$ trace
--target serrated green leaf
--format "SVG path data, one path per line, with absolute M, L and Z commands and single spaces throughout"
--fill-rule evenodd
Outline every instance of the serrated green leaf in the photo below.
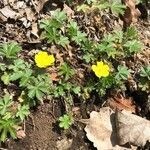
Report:
M 17 53 L 21 51 L 21 47 L 16 43 L 7 43 L 3 44 L 0 44 L 0 55 L 2 56 L 10 59 L 11 58 L 16 58 L 17 57 Z
M 3 72 L 5 73 L 1 76 L 1 79 L 5 85 L 8 85 L 10 82 L 10 76 L 7 72 Z
M 29 110 L 29 106 L 27 105 L 22 105 L 24 106 L 19 105 L 18 108 L 16 115 L 16 117 L 21 117 L 19 118 L 23 121 L 25 118 L 26 117 L 30 114 Z

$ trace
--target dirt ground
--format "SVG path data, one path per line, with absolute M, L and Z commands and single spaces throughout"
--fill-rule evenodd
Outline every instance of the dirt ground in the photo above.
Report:
M 79 121 L 81 118 L 86 119 L 88 118 L 91 111 L 95 110 L 99 110 L 102 105 L 107 98 L 99 99 L 93 92 L 89 101 L 85 102 L 78 100 L 78 99 L 74 101 L 74 109 L 78 108 L 77 109 L 77 113 L 75 113 L 75 122 L 73 126 L 69 130 L 65 131 L 59 128 L 58 123 L 58 119 L 64 112 L 64 103 L 60 100 L 54 100 L 50 102 L 45 102 L 37 107 L 32 109 L 30 115 L 27 119 L 22 126 L 26 134 L 25 138 L 21 139 L 14 140 L 10 139 L 5 143 L 2 144 L 3 149 L 12 150 L 97 150 L 93 146 L 92 142 L 87 139 L 84 129 L 85 125 Z M 15 41 L 19 42 L 24 49 L 23 53 L 25 60 L 30 57 L 26 55 L 29 50 L 36 49 L 40 49 L 43 43 L 40 43 L 36 35 L 31 33 L 32 31 L 31 27 L 23 27 L 25 26 L 22 21 L 10 18 L 4 22 L 0 22 L 0 42 Z M 150 19 L 140 18 L 139 22 L 136 25 L 139 32 L 140 37 L 146 47 L 144 51 L 134 58 L 133 62 L 129 61 L 128 63 L 133 69 L 137 66 L 139 66 L 143 63 L 149 63 L 150 59 Z M 132 91 L 128 85 L 129 88 L 126 94 L 132 97 L 137 105 L 140 106 L 141 112 L 137 114 L 150 120 L 150 95 L 145 92 L 138 92 Z M 108 14 L 109 18 L 103 18 L 103 24 L 108 31 L 118 27 L 118 25 L 115 25 L 114 20 Z M 81 15 L 76 15 L 76 19 L 79 24 L 83 24 L 83 30 L 89 27 L 84 24 L 85 18 Z M 44 12 L 40 14 L 34 16 L 32 22 L 37 23 L 41 19 Z M 53 7 L 51 3 L 43 5 L 44 11 L 46 11 L 49 9 L 55 9 L 55 4 Z M 150 143 L 148 142 L 144 147 L 139 147 L 138 150 L 150 150 Z M 57 7 L 61 8 L 63 4 L 59 2 Z M 3 8 L 3 4 L 0 0 L 0 8 Z M 90 27 L 94 21 L 90 18 L 87 18 L 91 21 Z M 95 32 L 88 36 L 92 37 L 96 34 Z M 30 8 L 34 7 L 28 4 L 26 5 Z M 98 31 L 99 34 L 103 34 L 103 31 Z M 136 61 L 137 58 L 142 61 Z

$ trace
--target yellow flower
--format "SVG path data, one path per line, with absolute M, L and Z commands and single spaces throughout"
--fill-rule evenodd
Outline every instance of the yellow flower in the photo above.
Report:
M 35 55 L 35 59 L 36 65 L 40 68 L 45 68 L 53 64 L 55 60 L 54 56 L 52 55 L 48 55 L 48 53 L 46 52 L 41 51 Z
M 92 65 L 92 69 L 94 72 L 96 76 L 100 78 L 101 77 L 107 77 L 109 74 L 110 69 L 108 65 L 105 64 L 101 61 L 96 63 L 98 64 L 96 65 Z

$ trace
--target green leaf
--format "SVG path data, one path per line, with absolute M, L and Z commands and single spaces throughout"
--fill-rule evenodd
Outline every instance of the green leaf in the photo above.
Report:
M 134 40 L 130 41 L 128 41 L 122 46 L 126 47 L 130 54 L 131 53 L 136 53 L 140 51 L 143 46 L 143 45 L 140 41 Z
M 32 75 L 32 70 L 30 69 L 26 69 L 23 76 L 21 78 L 19 83 L 21 87 L 23 86 L 27 86 L 26 85 L 30 79 Z
M 67 80 L 75 74 L 74 70 L 70 68 L 70 66 L 66 63 L 65 63 L 61 65 L 60 68 L 59 75 L 64 75 L 65 79 L 63 80 Z
M 24 69 L 29 68 L 32 66 L 30 65 L 26 62 L 25 61 L 20 59 L 15 59 L 17 60 L 14 60 L 13 64 L 8 67 L 8 69 L 12 70 L 16 72 L 20 70 L 26 70 Z
M 83 56 L 83 58 L 86 62 L 87 63 L 88 63 L 96 58 L 95 57 L 93 54 L 87 53 Z
M 43 38 L 47 39 L 49 43 L 55 42 L 56 44 L 59 39 L 59 35 L 57 30 L 55 29 L 57 28 L 53 28 L 49 27 L 51 28 L 47 27 L 45 30 L 45 32 L 43 32 L 42 37 Z
M 112 4 L 110 4 L 111 11 L 114 13 L 123 15 L 125 10 L 126 6 L 122 4 L 115 1 L 113 1 Z
M 5 85 L 8 85 L 10 82 L 10 76 L 7 72 L 3 72 L 5 73 L 1 76 L 1 79 Z
M 0 69 L 1 71 L 5 71 L 6 69 L 6 65 L 4 63 L 0 63 Z
M 29 110 L 29 106 L 27 105 L 22 105 L 24 106 L 19 105 L 17 110 L 16 117 L 18 117 L 23 121 L 25 118 L 26 117 L 30 114 Z
M 92 7 L 92 8 L 97 9 L 98 7 L 99 10 L 108 9 L 110 6 L 109 2 L 105 2 L 103 1 L 98 3 L 96 2 L 94 3 Z
M 82 41 L 83 42 L 86 41 L 86 34 L 81 32 L 82 31 L 77 31 L 77 32 L 76 36 L 73 36 L 72 39 L 74 41 L 78 44 L 80 45 Z
M 5 115 L 6 111 L 8 111 L 10 106 L 14 103 L 13 102 L 10 96 L 11 95 L 6 94 L 3 99 L 0 99 L 0 113 L 1 115 Z
M 77 25 L 77 22 L 73 21 L 70 21 L 70 22 L 67 27 L 68 27 L 68 31 L 70 36 L 76 36 L 77 34 L 77 30 L 78 32 L 79 28 Z
M 119 65 L 117 69 L 118 71 L 116 75 L 115 74 L 115 79 L 118 80 L 127 80 L 130 74 L 131 70 L 127 70 L 129 69 L 125 66 L 123 66 Z
M 28 96 L 31 98 L 35 98 L 35 96 L 38 100 L 42 101 L 42 99 L 44 95 L 44 94 L 48 94 L 50 93 L 51 81 L 49 77 L 50 76 L 44 75 L 38 75 L 38 76 L 37 78 L 33 77 L 31 78 L 29 83 L 27 87 L 28 91 Z
M 21 78 L 24 74 L 22 71 L 16 71 L 18 72 L 14 72 L 11 76 L 10 74 L 10 81 L 15 81 Z
M 73 119 L 71 115 L 68 115 L 67 114 L 63 115 L 63 116 L 59 118 L 60 123 L 59 124 L 60 127 L 65 129 L 69 129 L 69 128 L 73 123 Z
M 0 44 L 0 55 L 9 59 L 12 58 L 16 58 L 18 53 L 21 51 L 21 47 L 16 43 L 6 43 L 4 44 Z
M 14 119 L 11 118 L 7 120 L 3 119 L 0 120 L 0 134 L 1 132 L 0 139 L 1 141 L 5 142 L 6 139 L 8 134 L 10 134 L 13 139 L 17 138 L 16 137 L 16 131 L 14 127 L 15 125 L 16 127 L 16 123 Z
M 55 11 L 51 11 L 52 18 L 53 18 L 60 22 L 64 22 L 67 18 L 66 13 L 65 12 L 60 10 L 61 9 L 56 9 Z
M 40 23 L 40 28 L 45 29 L 50 28 L 54 28 L 58 29 L 62 27 L 62 23 L 58 21 L 54 18 L 55 19 L 49 19 L 47 20 L 43 19 Z
M 144 66 L 146 67 L 142 67 L 140 72 L 140 76 L 143 77 L 147 77 L 150 81 L 150 66 Z
M 64 47 L 69 44 L 69 42 L 68 37 L 60 36 L 60 38 L 57 43 L 59 45 L 63 46 Z
M 78 85 L 77 87 L 73 87 L 72 90 L 75 94 L 80 94 L 81 90 L 81 89 Z
M 135 27 L 132 26 L 126 29 L 128 30 L 125 32 L 125 40 L 128 40 L 126 39 L 130 40 L 137 39 L 138 33 Z

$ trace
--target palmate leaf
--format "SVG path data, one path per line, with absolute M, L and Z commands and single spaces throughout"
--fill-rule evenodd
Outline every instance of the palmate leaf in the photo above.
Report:
M 52 18 L 53 18 L 62 23 L 63 22 L 67 19 L 67 16 L 65 12 L 60 10 L 61 9 L 56 9 L 55 11 L 51 11 Z
M 50 19 L 44 20 L 46 19 L 42 20 L 41 20 L 40 24 L 40 28 L 44 29 L 49 28 L 57 28 L 55 29 L 61 28 L 63 24 L 61 24 L 63 23 L 58 21 L 54 18 Z
M 0 140 L 3 142 L 5 142 L 6 139 L 8 134 L 10 134 L 10 136 L 14 139 L 18 138 L 16 136 L 16 131 L 14 127 L 15 125 L 16 127 L 16 123 L 14 119 L 11 118 L 6 120 L 4 119 L 0 119 Z
M 49 43 L 55 42 L 56 44 L 59 39 L 59 35 L 58 32 L 56 28 L 51 28 L 47 27 L 46 29 L 45 27 L 45 30 L 42 34 L 42 38 L 45 39 L 47 39 Z
M 129 52 L 130 53 L 136 53 L 140 51 L 143 46 L 143 45 L 140 41 L 134 40 L 130 40 L 132 41 L 128 41 L 123 45 L 126 49 L 127 47 L 127 49 Z
M 123 15 L 125 10 L 126 6 L 122 4 L 117 2 L 118 1 L 113 1 L 111 5 L 110 3 L 110 8 L 113 13 L 119 14 Z
M 27 87 L 28 91 L 28 96 L 33 99 L 34 98 L 36 98 L 42 102 L 42 99 L 45 94 L 49 94 L 50 93 L 51 81 L 49 77 L 45 75 L 38 75 L 38 76 L 37 78 L 33 77 L 29 80 L 31 81 L 29 82 Z
M 105 1 L 99 3 L 95 2 L 92 7 L 92 8 L 96 9 L 97 8 L 101 10 L 109 8 L 110 6 L 109 2 L 105 2 L 107 1 L 103 2 Z
M 5 73 L 1 76 L 1 79 L 5 85 L 8 85 L 10 82 L 10 76 L 7 72 L 3 72 Z
M 132 26 L 126 29 L 128 30 L 125 32 L 125 40 L 126 40 L 129 39 L 127 40 L 137 39 L 138 33 L 136 28 Z
M 129 75 L 130 75 L 131 70 L 130 70 L 125 66 L 123 66 L 119 65 L 117 69 L 118 71 L 115 77 L 116 80 L 127 80 Z
M 67 80 L 75 74 L 74 70 L 66 63 L 65 63 L 61 65 L 60 68 L 59 75 L 63 75 L 65 78 L 65 80 Z
M 57 43 L 59 45 L 63 46 L 64 47 L 69 44 L 69 41 L 68 37 L 60 36 L 60 38 Z
M 68 115 L 66 114 L 61 117 L 59 119 L 60 122 L 59 125 L 61 128 L 67 129 L 72 125 L 73 121 L 72 117 L 70 116 L 72 115 Z
M 19 51 L 20 52 L 21 51 L 21 47 L 16 43 L 7 43 L 3 44 L 0 44 L 0 55 L 2 56 L 10 59 L 11 58 L 16 58 Z
M 146 67 L 142 67 L 140 72 L 140 76 L 143 77 L 147 77 L 150 81 L 150 66 L 144 66 Z
M 4 115 L 8 109 L 13 103 L 12 99 L 11 99 L 10 95 L 6 94 L 3 99 L 0 99 L 0 115 Z
M 72 39 L 74 41 L 78 44 L 80 45 L 82 41 L 83 42 L 86 41 L 86 34 L 81 32 L 82 31 L 77 31 L 77 32 L 76 36 L 73 36 Z
M 18 108 L 16 115 L 16 117 L 18 117 L 23 121 L 25 118 L 26 117 L 30 114 L 29 107 L 28 105 L 22 105 L 24 106 L 19 105 Z
M 79 28 L 77 24 L 78 23 L 74 21 L 70 21 L 70 22 L 67 27 L 68 27 L 68 32 L 71 37 L 78 35 L 77 34 L 77 30 L 78 32 Z

